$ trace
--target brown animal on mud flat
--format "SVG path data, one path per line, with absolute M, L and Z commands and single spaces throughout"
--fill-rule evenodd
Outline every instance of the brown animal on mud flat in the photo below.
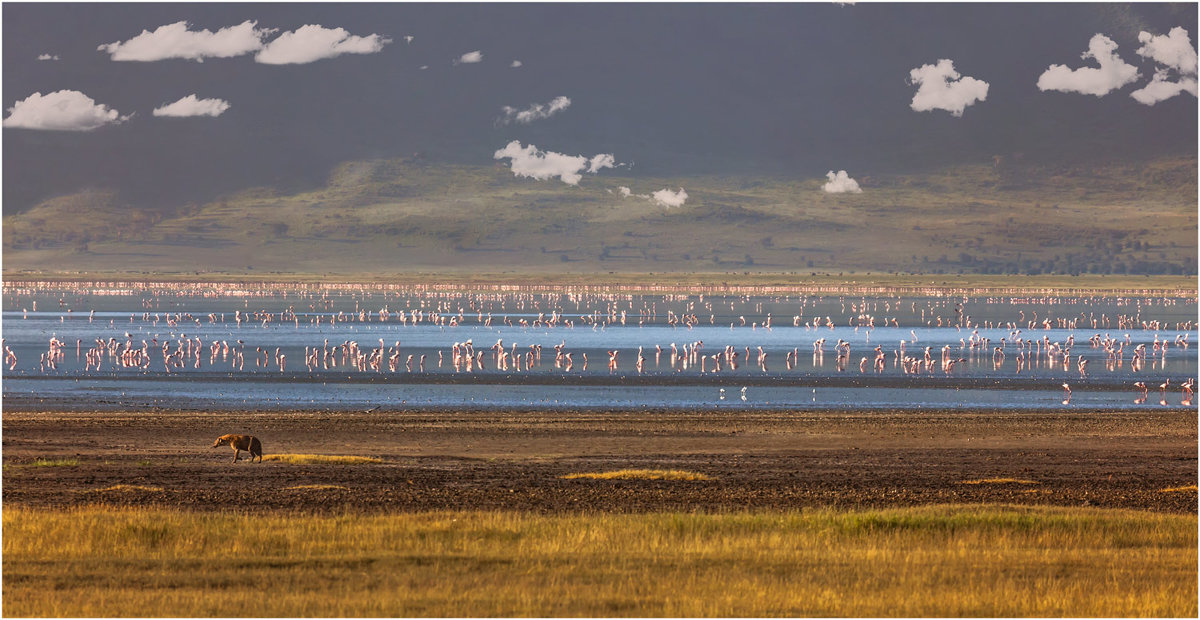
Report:
M 245 450 L 251 454 L 251 462 L 253 462 L 256 455 L 260 463 L 262 459 L 262 449 L 260 441 L 255 436 L 244 435 L 228 434 L 220 437 L 215 441 L 212 447 L 214 448 L 224 445 L 229 445 L 235 450 L 235 457 L 232 462 L 238 462 L 240 455 L 240 451 Z

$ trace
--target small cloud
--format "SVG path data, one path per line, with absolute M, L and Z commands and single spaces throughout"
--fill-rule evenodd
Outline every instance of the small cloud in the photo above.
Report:
M 989 87 L 989 83 L 970 77 L 963 77 L 953 68 L 953 61 L 946 59 L 939 59 L 936 65 L 927 64 L 910 71 L 910 82 L 918 87 L 910 105 L 913 110 L 918 112 L 937 110 L 949 111 L 954 117 L 961 117 L 966 107 L 986 99 Z
M 510 65 L 511 68 L 518 68 L 522 66 L 524 64 L 519 60 L 513 60 L 511 64 Z
M 1197 52 L 1191 45 L 1187 31 L 1181 27 L 1175 27 L 1166 35 L 1153 35 L 1143 30 L 1139 35 L 1139 41 L 1144 45 L 1135 52 L 1141 56 L 1152 59 L 1161 65 L 1147 85 L 1130 93 L 1135 100 L 1146 105 L 1152 105 L 1186 92 L 1197 96 Z M 1172 70 L 1180 76 L 1177 81 L 1170 80 Z
M 632 192 L 629 187 L 622 186 L 618 186 L 618 191 L 622 197 L 622 198 L 626 198 L 630 196 Z
M 177 58 L 201 61 L 209 57 L 223 58 L 234 57 L 250 53 L 263 48 L 262 39 L 274 31 L 273 29 L 257 29 L 255 21 L 248 20 L 239 25 L 220 29 L 215 33 L 208 30 L 191 31 L 186 20 L 162 26 L 152 32 L 146 31 L 126 41 L 101 45 L 96 49 L 109 53 L 112 61 L 154 61 Z
M 119 123 L 127 120 L 130 116 L 120 116 L 118 111 L 96 102 L 79 91 L 69 90 L 60 90 L 43 96 L 40 92 L 34 93 L 22 101 L 16 102 L 13 107 L 9 108 L 10 116 L 3 121 L 3 127 L 32 129 L 37 130 L 90 131 L 105 125 Z
M 53 55 L 46 53 L 38 56 L 37 59 L 40 61 L 56 61 L 61 58 L 57 55 Z
M 429 68 L 428 65 L 423 65 L 418 68 L 418 69 L 424 71 L 422 70 L 426 70 Z
M 605 168 L 613 168 L 617 165 L 614 156 L 611 154 L 597 154 L 589 160 L 587 172 L 594 174 Z
M 196 94 L 192 94 L 170 104 L 165 104 L 153 110 L 152 114 L 156 117 L 183 117 L 206 116 L 216 117 L 220 115 L 231 106 L 228 102 L 218 98 L 198 99 Z
M 1100 97 L 1135 81 L 1140 75 L 1136 67 L 1126 63 L 1116 54 L 1117 44 L 1103 34 L 1095 34 L 1090 41 L 1088 50 L 1080 56 L 1084 59 L 1094 59 L 1100 68 L 1086 67 L 1072 70 L 1064 65 L 1052 65 L 1038 78 L 1037 87 L 1042 91 L 1049 90 L 1093 95 Z
M 376 34 L 365 36 L 356 36 L 341 28 L 326 28 L 320 25 L 306 25 L 294 31 L 284 33 L 264 46 L 255 57 L 256 62 L 267 64 L 305 64 L 346 54 L 368 54 L 380 52 L 391 40 Z
M 673 192 L 668 189 L 663 189 L 652 193 L 650 198 L 658 204 L 667 207 L 679 207 L 683 205 L 689 196 L 682 187 L 676 192 Z
M 1166 35 L 1153 35 L 1146 31 L 1139 32 L 1138 40 L 1144 45 L 1135 52 L 1144 57 L 1152 59 L 1158 63 L 1175 70 L 1184 75 L 1197 75 L 1197 51 L 1191 46 L 1189 34 L 1183 27 L 1175 27 Z
M 469 52 L 462 55 L 454 61 L 454 65 L 463 64 L 470 64 L 482 62 L 483 56 L 481 51 L 477 50 L 475 51 Z
M 841 170 L 836 173 L 830 170 L 827 174 L 828 182 L 823 185 L 823 190 L 827 193 L 861 193 L 862 191 L 857 181 L 851 178 L 845 170 Z
M 571 105 L 571 100 L 563 95 L 555 98 L 546 104 L 532 104 L 523 111 L 509 106 L 502 106 L 505 116 L 499 120 L 501 124 L 508 124 L 512 122 L 527 124 L 537 120 L 545 119 L 565 109 Z
M 493 156 L 495 160 L 511 159 L 511 169 L 515 176 L 545 180 L 558 177 L 564 183 L 577 186 L 582 178 L 582 172 L 596 173 L 603 168 L 616 166 L 613 155 L 605 154 L 597 155 L 589 158 L 582 156 L 570 156 L 560 153 L 539 151 L 533 144 L 523 147 L 519 141 L 514 140 L 507 144 L 505 148 L 496 151 Z
M 1132 92 L 1131 96 L 1140 103 L 1147 105 L 1152 105 L 1171 98 L 1185 92 L 1197 97 L 1197 81 L 1195 76 L 1181 78 L 1177 81 L 1172 81 L 1168 79 L 1169 70 L 1162 69 L 1157 71 L 1150 82 L 1142 88 Z

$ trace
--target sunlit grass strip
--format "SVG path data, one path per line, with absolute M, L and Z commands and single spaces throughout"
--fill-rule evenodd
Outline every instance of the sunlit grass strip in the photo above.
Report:
M 1161 490 L 1161 492 L 1168 493 L 1198 492 L 1197 485 L 1193 484 L 1183 486 L 1167 488 Z
M 31 465 L 34 467 L 71 467 L 79 465 L 79 460 L 74 458 L 68 458 L 64 459 L 36 459 Z
M 360 464 L 383 463 L 382 458 L 360 456 L 340 455 L 297 454 L 272 454 L 263 457 L 263 461 L 277 461 L 292 464 Z
M 971 616 L 1196 617 L 1197 516 L 1109 509 L 997 506 L 941 506 L 884 510 L 772 512 L 721 514 L 558 514 L 462 512 L 322 516 L 278 513 L 189 512 L 169 509 L 82 507 L 62 511 L 8 505 L 3 512 L 4 602 L 7 616 L 379 616 L 670 616 L 674 617 L 817 616 Z
M 297 485 L 285 487 L 286 490 L 349 490 L 348 487 L 331 484 L 308 484 L 306 485 Z
M 712 478 L 704 474 L 682 470 L 625 469 L 616 471 L 589 473 L 574 473 L 560 476 L 564 479 L 630 480 L 671 480 L 696 481 L 711 480 Z
M 1007 485 L 1011 484 L 1022 485 L 1035 485 L 1039 483 L 1035 481 L 1012 478 L 987 478 L 983 479 L 963 480 L 959 484 L 976 485 L 992 484 L 999 485 Z
M 87 489 L 80 491 L 86 493 L 113 492 L 161 492 L 164 488 L 152 486 L 123 484 L 119 484 L 97 489 Z

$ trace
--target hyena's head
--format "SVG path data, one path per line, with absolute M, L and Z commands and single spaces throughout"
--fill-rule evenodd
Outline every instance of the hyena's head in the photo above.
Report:
M 231 440 L 228 436 L 223 436 L 217 439 L 216 439 L 212 447 L 212 448 L 216 448 L 224 445 L 228 445 Z

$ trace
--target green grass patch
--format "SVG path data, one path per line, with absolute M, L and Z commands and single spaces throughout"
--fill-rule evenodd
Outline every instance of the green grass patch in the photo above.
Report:
M 704 474 L 681 470 L 624 469 L 615 471 L 588 473 L 574 473 L 560 476 L 564 479 L 629 480 L 667 480 L 696 481 L 711 480 L 712 478 Z
M 1155 616 L 1196 617 L 1197 516 L 1109 509 L 997 506 L 937 506 L 883 510 L 770 511 L 721 514 L 542 514 L 480 511 L 325 516 L 288 513 L 193 512 L 150 508 L 81 507 L 65 510 L 7 506 L 3 512 L 3 578 L 5 613 L 11 616 L 672 616 L 676 617 L 817 616 Z
M 73 467 L 79 465 L 79 460 L 74 458 L 67 458 L 63 459 L 37 459 L 30 464 L 34 467 Z
M 361 456 L 343 455 L 294 454 L 275 454 L 263 456 L 263 461 L 276 461 L 291 464 L 370 464 L 383 462 L 382 458 Z

